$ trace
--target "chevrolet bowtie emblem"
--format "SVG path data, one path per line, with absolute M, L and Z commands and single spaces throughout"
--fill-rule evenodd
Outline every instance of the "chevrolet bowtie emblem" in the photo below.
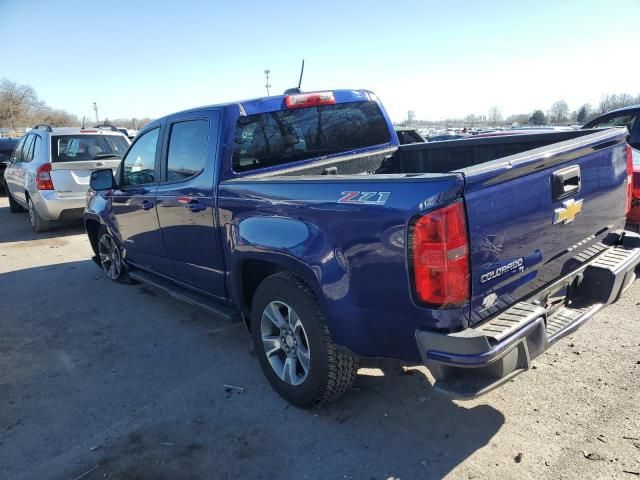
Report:
M 583 200 L 574 201 L 576 200 L 571 199 L 563 202 L 563 207 L 555 209 L 553 224 L 557 224 L 561 222 L 567 224 L 573 221 L 578 213 L 582 212 Z

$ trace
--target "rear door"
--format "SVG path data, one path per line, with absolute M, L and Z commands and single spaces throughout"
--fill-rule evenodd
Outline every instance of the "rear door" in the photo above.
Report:
M 466 182 L 464 195 L 468 220 L 472 270 L 472 289 L 471 322 L 475 323 L 570 272 L 598 251 L 598 242 L 612 231 L 623 227 L 627 200 L 625 134 L 624 129 L 611 129 L 461 170 Z
M 146 270 L 165 275 L 171 275 L 172 269 L 167 257 L 158 221 L 155 205 L 157 185 L 160 171 L 159 164 L 161 140 L 161 127 L 156 127 L 138 136 L 123 159 L 118 188 L 114 189 L 112 199 L 112 209 L 124 249 L 126 260 Z
M 195 115 L 191 114 L 174 116 L 167 121 L 162 158 L 162 181 L 158 187 L 156 199 L 158 217 L 168 256 L 172 262 L 175 278 L 181 282 L 221 298 L 226 297 L 223 256 L 215 216 L 214 178 L 217 167 L 217 152 L 220 118 L 220 111 L 206 111 Z
M 127 140 L 122 135 L 90 134 L 85 133 L 74 135 L 62 135 L 52 136 L 51 145 L 51 153 L 52 169 L 50 174 L 56 193 L 59 197 L 76 197 L 85 195 L 89 187 L 90 174 L 94 170 L 104 168 L 110 168 L 115 172 L 128 146 Z

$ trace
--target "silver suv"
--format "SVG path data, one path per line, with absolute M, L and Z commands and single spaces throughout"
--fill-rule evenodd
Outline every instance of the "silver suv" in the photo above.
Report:
M 42 124 L 34 127 L 20 141 L 13 152 L 9 164 L 4 173 L 4 178 L 11 212 L 20 212 L 27 208 L 32 227 L 35 232 L 42 232 L 50 229 L 52 221 L 80 218 L 85 207 L 91 172 L 96 169 L 112 168 L 115 172 L 129 144 L 129 140 L 115 128 L 52 128 L 48 125 Z

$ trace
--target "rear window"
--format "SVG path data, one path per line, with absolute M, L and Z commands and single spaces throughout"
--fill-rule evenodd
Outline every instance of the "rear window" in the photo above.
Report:
M 376 103 L 372 102 L 355 102 L 349 103 L 279 111 L 242 117 L 237 121 L 234 138 L 233 163 L 234 171 L 241 172 L 285 164 L 320 156 L 333 154 L 390 142 L 390 136 L 386 121 Z
M 128 147 L 128 144 L 124 137 L 112 135 L 72 135 L 56 136 L 52 137 L 52 162 L 63 162 L 97 160 L 122 157 Z

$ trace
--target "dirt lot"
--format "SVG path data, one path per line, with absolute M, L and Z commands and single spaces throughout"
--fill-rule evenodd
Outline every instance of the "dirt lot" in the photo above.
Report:
M 636 283 L 626 297 L 571 337 L 563 340 L 536 361 L 533 369 L 502 388 L 472 402 L 453 402 L 433 394 L 426 370 L 390 364 L 361 370 L 355 388 L 336 404 L 319 411 L 304 411 L 289 406 L 272 392 L 250 352 L 243 325 L 214 322 L 201 312 L 141 286 L 110 283 L 90 260 L 90 248 L 79 225 L 63 227 L 43 236 L 31 234 L 26 214 L 10 214 L 5 196 L 0 201 L 0 479 L 234 479 L 424 479 L 429 478 L 476 479 L 640 478 L 640 282 Z M 224 383 L 244 387 L 241 393 L 225 391 Z

